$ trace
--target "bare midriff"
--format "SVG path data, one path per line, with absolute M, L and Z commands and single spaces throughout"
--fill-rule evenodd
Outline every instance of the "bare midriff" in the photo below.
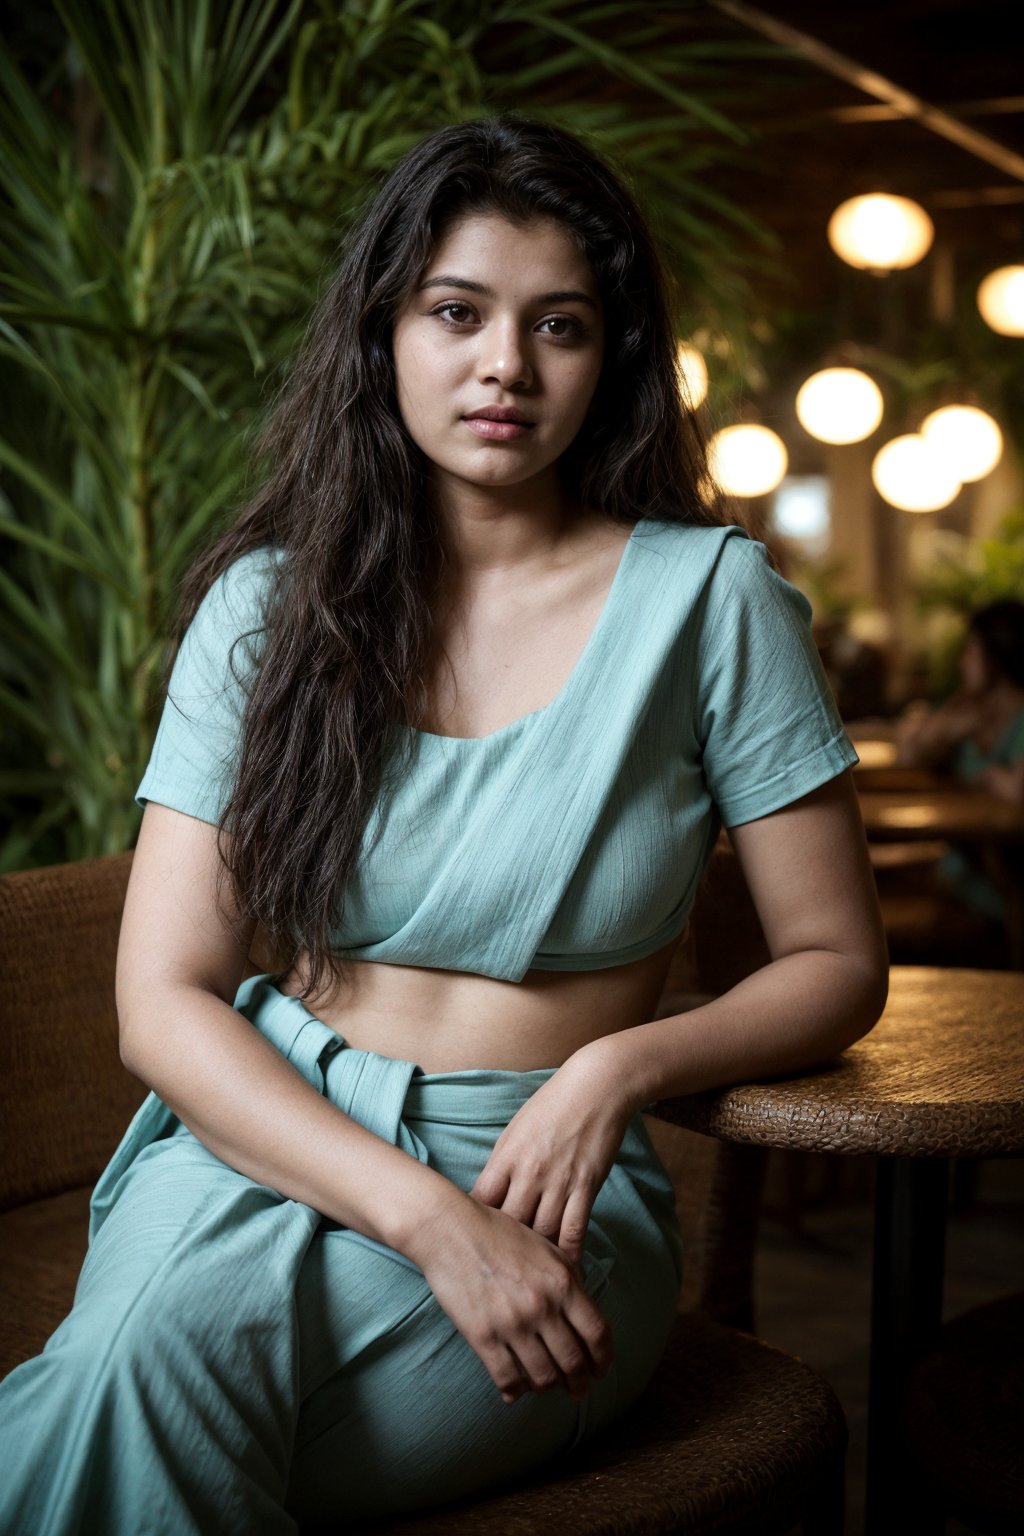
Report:
M 516 1071 L 559 1066 L 586 1043 L 651 1020 L 663 988 L 677 940 L 645 958 L 609 968 L 578 971 L 528 970 L 520 982 L 508 982 L 473 973 L 366 961 L 344 961 L 344 982 L 333 995 L 302 1000 L 309 1011 L 339 1032 L 351 1046 L 419 1064 L 427 1074 L 485 1068 Z M 512 590 L 455 601 L 439 636 L 447 662 L 429 682 L 435 709 L 427 730 L 456 738 L 480 738 L 551 702 L 578 660 L 604 606 L 631 531 L 590 511 L 575 526 L 566 552 L 542 581 L 537 575 Z M 295 967 L 275 985 L 290 996 L 300 994 L 306 974 L 301 954 Z
M 350 1046 L 418 1064 L 428 1074 L 481 1068 L 522 1071 L 561 1066 L 574 1052 L 594 1040 L 651 1020 L 661 995 L 677 940 L 643 959 L 600 970 L 565 972 L 530 969 L 519 983 L 474 974 L 364 961 L 344 962 L 345 981 L 334 996 L 302 1000 L 307 1010 L 341 1034 Z M 296 966 L 274 984 L 289 996 L 302 992 L 302 957 Z

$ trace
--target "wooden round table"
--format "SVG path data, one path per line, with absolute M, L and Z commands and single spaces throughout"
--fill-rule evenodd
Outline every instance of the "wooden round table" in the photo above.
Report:
M 902 1475 L 897 1413 L 908 1369 L 936 1343 L 941 1323 L 950 1159 L 1024 1156 L 1024 973 L 893 965 L 886 1010 L 869 1034 L 829 1063 L 798 1076 L 738 1085 L 659 1102 L 657 1116 L 719 1139 L 769 1147 L 877 1157 L 873 1253 L 866 1510 L 867 1536 L 912 1530 L 924 1536 L 927 1526 L 914 1522 L 912 1490 Z

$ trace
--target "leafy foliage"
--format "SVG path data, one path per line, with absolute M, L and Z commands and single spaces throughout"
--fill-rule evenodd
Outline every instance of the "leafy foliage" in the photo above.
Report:
M 1024 502 L 1008 510 L 990 536 L 955 540 L 954 546 L 940 552 L 914 586 L 914 601 L 918 612 L 932 620 L 933 642 L 926 657 L 930 695 L 940 698 L 951 692 L 958 682 L 957 660 L 970 614 L 987 604 L 1006 597 L 1024 598 Z
M 0 437 L 0 710 L 6 747 L 0 790 L 6 825 L 0 870 L 115 852 L 133 845 L 140 815 L 132 798 L 153 741 L 161 652 L 180 576 L 201 541 L 228 518 L 261 468 L 247 459 L 246 433 L 298 340 L 341 233 L 382 174 L 427 131 L 507 104 L 553 120 L 592 140 L 635 184 L 686 294 L 680 328 L 701 322 L 731 331 L 742 354 L 751 291 L 743 270 L 756 271 L 774 237 L 714 191 L 713 166 L 749 149 L 750 136 L 730 118 L 740 60 L 760 61 L 742 85 L 745 99 L 773 88 L 766 61 L 785 57 L 770 44 L 710 41 L 689 27 L 673 32 L 631 3 L 580 4 L 578 0 L 230 0 L 175 0 L 55 0 L 57 26 L 32 33 L 53 43 L 37 89 L 11 41 L 0 42 L 0 180 L 6 205 L 0 232 L 0 341 L 4 424 Z
M 963 553 L 939 555 L 929 573 L 917 585 L 915 599 L 921 610 L 948 608 L 964 619 L 978 607 L 1005 597 L 1021 598 L 1024 593 L 1024 504 L 1019 504 L 1004 515 L 993 535 L 967 540 Z

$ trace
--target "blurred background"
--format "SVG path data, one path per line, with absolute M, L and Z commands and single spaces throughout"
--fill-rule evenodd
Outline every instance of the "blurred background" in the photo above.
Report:
M 923 935 L 963 923 L 992 964 L 1022 964 L 1010 813 L 1024 803 L 1020 776 L 979 773 L 1024 757 L 1024 685 L 988 657 L 964 715 L 961 656 L 972 614 L 998 600 L 1024 598 L 1024 118 L 1011 6 L 985 3 L 677 4 L 657 7 L 536 0 L 527 9 L 495 0 L 169 4 L 68 1 L 0 9 L 0 176 L 5 209 L 0 245 L 0 573 L 1 871 L 130 848 L 140 813 L 132 799 L 156 724 L 161 652 L 178 579 L 204 537 L 230 514 L 259 468 L 247 453 L 246 429 L 279 381 L 348 221 L 379 175 L 417 138 L 439 124 L 510 104 L 588 134 L 635 184 L 678 281 L 678 340 L 689 399 L 711 436 L 711 472 L 813 605 L 815 635 L 842 715 L 861 754 L 863 791 L 930 789 L 924 770 L 1001 803 L 995 826 L 949 856 L 969 806 L 926 802 L 910 846 L 894 838 L 901 807 L 870 801 L 895 957 L 928 957 Z M 953 697 L 960 711 L 931 724 L 930 711 Z
M 342 232 L 377 177 L 429 129 L 508 105 L 590 136 L 634 184 L 678 282 L 677 331 L 689 406 L 705 416 L 714 478 L 812 604 L 815 640 L 861 764 L 854 770 L 894 963 L 1024 970 L 1024 97 L 1015 6 L 930 0 L 635 5 L 564 0 L 279 0 L 275 4 L 44 1 L 0 6 L 0 701 L 0 874 L 131 849 L 141 813 L 133 800 L 157 723 L 161 654 L 181 572 L 258 475 L 245 436 L 299 339 Z M 840 1391 L 851 1426 L 852 1503 L 861 1497 L 872 1161 L 778 1154 L 767 1181 L 758 1256 L 760 1333 L 823 1369 Z M 987 1299 L 1024 1270 L 1020 1162 L 959 1162 L 950 1194 L 947 1314 Z

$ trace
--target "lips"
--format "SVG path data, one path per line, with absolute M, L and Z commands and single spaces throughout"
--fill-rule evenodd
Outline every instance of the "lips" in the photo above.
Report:
M 510 442 L 526 438 L 533 425 L 514 420 L 503 420 L 477 416 L 470 418 L 464 418 L 464 423 L 469 431 L 478 437 L 493 442 Z
M 465 415 L 464 420 L 491 420 L 499 422 L 512 423 L 524 426 L 531 426 L 535 424 L 524 413 L 513 407 L 485 407 Z

